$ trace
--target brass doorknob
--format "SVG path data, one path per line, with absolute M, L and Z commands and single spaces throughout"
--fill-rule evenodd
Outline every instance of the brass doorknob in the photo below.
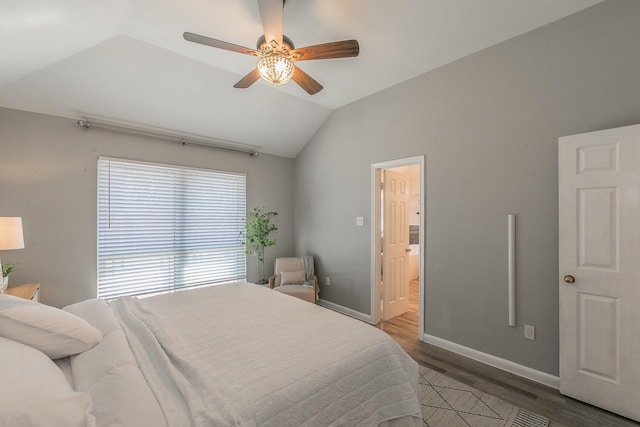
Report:
M 575 277 L 571 275 L 565 275 L 563 279 L 565 283 L 572 284 L 575 282 Z

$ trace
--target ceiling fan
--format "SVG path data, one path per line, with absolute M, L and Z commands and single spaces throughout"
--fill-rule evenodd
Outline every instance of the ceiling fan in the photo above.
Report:
M 183 33 L 184 40 L 244 54 L 259 57 L 257 67 L 235 84 L 234 88 L 248 88 L 261 77 L 268 82 L 275 85 L 282 85 L 292 79 L 310 95 L 314 95 L 323 89 L 322 85 L 292 63 L 297 61 L 354 57 L 359 55 L 359 45 L 357 40 L 346 40 L 310 46 L 296 49 L 292 41 L 283 34 L 283 12 L 284 0 L 258 0 L 258 4 L 264 33 L 258 40 L 256 50 L 188 32 Z

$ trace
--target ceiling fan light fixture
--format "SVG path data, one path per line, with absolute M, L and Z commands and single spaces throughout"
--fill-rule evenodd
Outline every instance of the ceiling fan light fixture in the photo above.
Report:
M 263 57 L 258 61 L 257 66 L 260 76 L 268 82 L 274 85 L 282 85 L 288 82 L 292 77 L 294 73 L 294 66 L 292 61 L 284 56 L 277 52 L 273 52 Z
M 273 85 L 282 85 L 293 79 L 295 83 L 310 95 L 314 95 L 323 89 L 322 85 L 295 65 L 292 62 L 326 59 L 355 57 L 359 55 L 359 45 L 357 40 L 345 40 L 314 45 L 296 49 L 291 39 L 283 34 L 283 8 L 284 0 L 257 0 L 264 33 L 258 39 L 255 50 L 231 43 L 188 32 L 183 32 L 183 38 L 187 41 L 196 43 L 260 58 L 256 67 L 234 84 L 234 88 L 245 89 L 251 86 L 261 78 Z

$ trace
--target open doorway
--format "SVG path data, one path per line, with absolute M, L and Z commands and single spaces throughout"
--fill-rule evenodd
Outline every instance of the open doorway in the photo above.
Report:
M 424 155 L 408 158 L 372 164 L 372 251 L 371 255 L 372 275 L 372 311 L 376 323 L 380 323 L 382 329 L 388 323 L 396 327 L 401 326 L 409 336 L 422 338 L 424 331 L 423 315 L 425 274 L 424 264 L 425 254 L 424 245 L 425 228 Z

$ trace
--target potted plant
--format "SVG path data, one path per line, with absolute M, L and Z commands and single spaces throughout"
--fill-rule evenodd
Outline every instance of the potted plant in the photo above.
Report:
M 2 265 L 1 271 L 0 292 L 4 292 L 7 289 L 9 276 L 12 272 L 16 270 L 17 267 L 16 264 L 4 264 L 6 265 Z
M 270 234 L 278 229 L 271 221 L 279 213 L 272 211 L 267 211 L 265 207 L 254 207 L 249 213 L 246 222 L 245 230 L 243 234 L 244 242 L 246 248 L 245 253 L 251 255 L 255 255 L 257 259 L 257 284 L 264 284 L 268 283 L 264 275 L 264 252 L 266 247 L 274 246 L 277 240 L 269 238 Z

